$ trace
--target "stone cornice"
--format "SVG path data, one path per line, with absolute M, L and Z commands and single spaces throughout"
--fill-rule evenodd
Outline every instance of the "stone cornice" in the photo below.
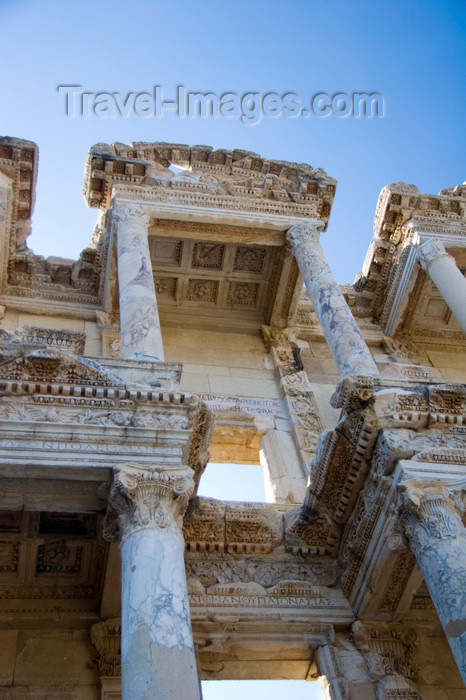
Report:
M 395 183 L 384 188 L 379 197 L 374 223 L 374 236 L 367 253 L 362 272 L 358 277 L 355 286 L 361 297 L 361 309 L 366 313 L 376 313 L 379 320 L 388 335 L 392 334 L 398 322 L 398 313 L 417 260 L 417 249 L 419 242 L 432 238 L 439 238 L 446 247 L 464 247 L 466 243 L 466 186 L 462 185 L 444 190 L 438 195 L 421 194 L 417 187 L 403 183 Z
M 201 207 L 211 207 L 216 209 L 288 215 L 303 218 L 313 215 L 323 219 L 327 224 L 336 188 L 336 181 L 328 176 L 322 169 L 314 169 L 309 165 L 263 159 L 255 153 L 238 150 L 224 150 L 212 151 L 211 147 L 160 143 L 135 143 L 128 146 L 121 144 L 98 144 L 91 149 L 86 160 L 84 184 L 84 195 L 89 206 L 109 206 L 112 190 L 124 188 L 128 193 L 133 191 L 131 199 L 153 199 L 160 202 L 191 203 Z M 169 169 L 172 164 L 184 168 L 182 172 L 175 174 Z M 142 185 L 144 190 L 143 195 L 135 196 Z

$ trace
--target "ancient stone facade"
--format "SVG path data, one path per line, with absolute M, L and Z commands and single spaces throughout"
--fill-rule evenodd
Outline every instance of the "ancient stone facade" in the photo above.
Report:
M 355 286 L 336 284 L 320 246 L 330 215 L 337 183 L 322 170 L 283 161 L 269 161 L 253 153 L 163 143 L 99 144 L 90 150 L 85 166 L 84 193 L 88 205 L 101 209 L 91 241 L 78 261 L 36 256 L 28 247 L 37 172 L 37 147 L 29 141 L 3 137 L 0 152 L 0 698 L 102 699 L 200 698 L 200 679 L 320 679 L 328 700 L 458 700 L 466 695 L 466 536 L 464 531 L 466 443 L 465 333 L 466 189 L 462 186 L 423 196 L 415 186 L 398 183 L 384 187 L 378 202 L 372 243 Z M 242 503 L 198 497 L 197 490 L 208 459 L 240 464 L 262 464 L 268 503 Z

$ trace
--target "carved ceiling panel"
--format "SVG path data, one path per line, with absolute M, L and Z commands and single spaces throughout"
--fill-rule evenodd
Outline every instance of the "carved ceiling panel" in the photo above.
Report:
M 151 235 L 149 239 L 155 284 L 160 307 L 177 307 L 183 310 L 215 309 L 223 314 L 234 312 L 241 314 L 254 312 L 259 320 L 265 319 L 274 301 L 283 265 L 283 254 L 277 246 L 242 245 L 233 243 L 169 238 Z

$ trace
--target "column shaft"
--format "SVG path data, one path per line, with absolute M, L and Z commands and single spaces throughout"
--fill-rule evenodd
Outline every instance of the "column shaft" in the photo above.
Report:
M 121 337 L 121 353 L 123 359 L 163 361 L 164 356 L 156 296 L 151 263 L 147 228 L 149 220 L 140 206 L 124 206 L 114 208 L 114 214 L 117 224 L 117 241 Z
M 408 503 L 402 515 L 402 522 L 417 560 L 417 564 L 423 576 L 461 674 L 466 684 L 466 532 L 459 516 L 449 503 L 448 497 L 431 495 L 422 499 L 419 505 Z
M 377 376 L 379 372 L 357 324 L 325 259 L 319 240 L 319 229 L 325 225 L 316 219 L 294 225 L 288 232 L 287 236 L 291 245 L 308 292 L 330 349 L 342 378 L 355 375 Z
M 184 560 L 184 542 L 182 532 L 182 520 L 193 485 L 191 468 L 144 470 L 128 465 L 115 474 L 110 500 L 113 511 L 118 514 L 122 568 L 121 653 L 122 700 L 173 700 L 178 697 L 187 700 L 199 700 L 200 694 L 192 632 Z
M 435 239 L 430 239 L 419 246 L 418 253 L 420 263 L 434 283 L 455 317 L 460 324 L 466 334 L 466 279 L 458 268 L 454 257 L 447 253 L 442 243 Z
M 200 697 L 194 648 L 191 630 L 189 604 L 184 565 L 184 544 L 182 536 L 171 528 L 147 527 L 133 531 L 121 544 L 122 570 L 122 692 L 124 700 L 172 700 L 176 698 L 196 700 Z

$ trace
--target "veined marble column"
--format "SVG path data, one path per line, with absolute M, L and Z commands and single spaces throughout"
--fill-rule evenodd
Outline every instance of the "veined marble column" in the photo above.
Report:
M 288 231 L 287 238 L 291 245 L 308 292 L 330 349 L 342 378 L 354 375 L 378 376 L 379 372 L 355 320 L 333 275 L 325 259 L 319 240 L 319 229 L 323 228 L 324 223 L 318 220 L 310 220 L 295 225 Z
M 184 562 L 184 542 L 181 529 L 183 515 L 193 486 L 192 469 L 185 467 L 177 470 L 143 471 L 135 467 L 128 467 L 116 473 L 111 496 L 112 506 L 119 515 L 120 543 L 122 571 L 121 662 L 123 700 L 173 700 L 178 697 L 187 700 L 199 700 L 200 694 L 192 632 Z
M 466 334 L 466 279 L 458 268 L 454 257 L 448 254 L 443 244 L 437 239 L 428 239 L 418 247 L 418 256 L 420 263 L 434 283 L 455 317 L 460 324 Z
M 151 263 L 147 229 L 150 218 L 145 215 L 142 208 L 138 206 L 117 206 L 113 211 L 117 226 L 118 271 L 121 333 L 121 355 L 123 359 L 159 361 L 163 361 L 164 357 L 157 303 Z
M 401 513 L 401 521 L 413 551 L 416 556 L 418 567 L 423 575 L 463 679 L 466 684 L 466 532 L 461 520 L 448 493 L 441 493 L 430 488 L 424 490 L 408 487 L 403 496 L 404 501 Z

